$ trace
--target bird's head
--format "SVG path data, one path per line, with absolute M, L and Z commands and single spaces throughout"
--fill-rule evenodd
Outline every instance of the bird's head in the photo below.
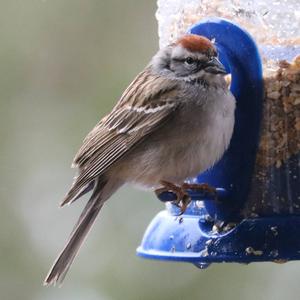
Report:
M 200 78 L 211 77 L 219 74 L 226 75 L 226 70 L 217 57 L 217 51 L 213 43 L 205 37 L 192 34 L 187 34 L 178 39 L 176 42 L 160 50 L 153 60 L 153 65 L 156 70 L 174 75 L 175 77 L 187 80 L 193 80 L 197 78 L 202 79 Z

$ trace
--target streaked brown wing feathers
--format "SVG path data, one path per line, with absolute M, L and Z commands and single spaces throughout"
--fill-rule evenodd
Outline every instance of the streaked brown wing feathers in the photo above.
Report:
M 149 85 L 141 84 L 138 86 L 134 85 L 130 85 L 111 113 L 102 119 L 88 135 L 74 160 L 74 164 L 79 167 L 79 174 L 64 201 L 63 204 L 70 202 L 87 184 L 106 171 L 112 164 L 145 138 L 144 137 L 155 130 L 164 123 L 176 108 L 175 101 L 169 102 L 166 100 L 173 96 L 176 97 L 175 90 L 175 82 L 171 87 L 165 82 L 161 81 L 159 77 L 149 75 L 146 70 L 137 77 L 134 82 L 138 82 L 143 74 L 150 80 L 151 92 L 148 91 Z M 135 100 L 133 94 L 148 100 L 141 105 L 134 104 Z M 133 93 L 133 88 L 138 89 Z
M 177 83 L 154 75 L 149 75 L 149 69 L 147 68 L 138 75 L 125 91 L 111 113 L 104 117 L 87 136 L 83 142 L 83 144 L 74 158 L 74 165 L 79 167 L 87 161 L 88 161 L 93 153 L 103 147 L 113 139 L 115 134 L 125 133 L 131 130 L 135 125 L 144 126 L 144 124 L 149 117 L 155 119 L 164 117 L 166 111 L 171 111 L 174 109 L 173 105 L 168 104 L 167 99 L 173 96 L 176 97 L 175 90 Z M 139 111 L 140 108 L 154 108 L 160 105 L 166 105 L 165 108 L 150 116 L 147 113 L 144 117 L 143 110 Z M 136 101 L 137 96 L 141 99 L 143 99 L 139 105 L 133 105 Z M 156 120 L 153 125 L 157 127 Z M 146 124 L 149 126 L 151 132 L 151 124 Z M 145 82 L 147 79 L 148 85 Z

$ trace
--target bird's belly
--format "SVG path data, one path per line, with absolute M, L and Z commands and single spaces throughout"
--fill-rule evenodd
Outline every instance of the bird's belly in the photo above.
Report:
M 180 145 L 174 146 L 174 149 L 169 149 L 168 154 L 165 155 L 165 158 L 157 157 L 160 162 L 157 166 L 161 166 L 155 175 L 159 174 L 160 180 L 165 180 L 181 184 L 187 177 L 193 177 L 209 168 L 220 158 L 224 151 L 224 146 L 220 136 L 211 136 L 203 135 L 203 130 L 194 132 L 196 133 L 189 132 L 189 136 L 184 138 Z M 202 135 L 199 135 L 200 131 Z
M 126 163 L 118 165 L 118 169 L 122 178 L 126 178 L 126 180 L 139 185 L 150 188 L 159 186 L 160 180 L 166 180 L 171 182 L 180 184 L 189 177 L 193 177 L 211 167 L 221 157 L 228 145 L 230 140 L 233 126 L 232 120 L 221 116 L 213 119 L 214 122 L 196 122 L 187 126 L 183 123 L 181 127 L 177 119 L 177 123 L 172 130 L 168 128 L 160 130 L 159 134 L 149 137 L 147 143 L 141 145 L 126 159 Z

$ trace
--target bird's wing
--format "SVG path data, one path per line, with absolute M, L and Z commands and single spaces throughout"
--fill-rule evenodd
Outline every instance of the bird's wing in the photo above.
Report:
M 170 118 L 177 107 L 177 101 L 170 101 L 170 99 L 175 100 L 177 83 L 152 74 L 146 68 L 142 73 L 141 72 L 126 90 L 112 112 L 102 119 L 96 126 L 87 136 L 84 141 L 82 146 L 74 159 L 74 165 L 79 167 L 79 174 L 75 180 L 72 187 L 62 203 L 62 205 L 72 201 L 80 193 L 97 177 L 101 175 L 113 164 L 136 145 L 140 142 L 150 133 L 158 128 Z

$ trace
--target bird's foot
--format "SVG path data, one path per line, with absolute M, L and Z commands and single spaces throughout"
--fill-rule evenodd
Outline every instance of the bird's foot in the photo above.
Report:
M 181 187 L 187 194 L 187 190 L 198 191 L 198 192 L 207 193 L 214 196 L 215 200 L 217 200 L 217 192 L 216 188 L 213 187 L 208 184 L 204 183 L 198 184 L 194 184 L 184 183 Z
M 162 180 L 160 183 L 163 186 L 160 188 L 155 190 L 156 195 L 159 197 L 160 194 L 164 192 L 171 192 L 175 194 L 176 195 L 176 199 L 171 202 L 180 208 L 180 215 L 184 213 L 186 211 L 187 207 L 191 201 L 191 197 L 189 195 L 187 191 L 187 188 L 184 188 L 182 184 L 182 186 L 178 186 L 170 182 Z

